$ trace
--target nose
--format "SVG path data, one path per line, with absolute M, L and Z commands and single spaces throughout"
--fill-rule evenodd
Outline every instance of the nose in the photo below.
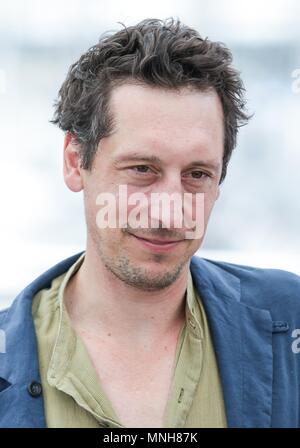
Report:
M 149 203 L 149 210 L 148 208 L 149 218 L 152 226 L 182 229 L 183 227 L 183 197 L 184 191 L 182 185 L 180 172 L 176 170 L 172 170 L 166 174 L 160 181 L 153 186 L 148 197 Z

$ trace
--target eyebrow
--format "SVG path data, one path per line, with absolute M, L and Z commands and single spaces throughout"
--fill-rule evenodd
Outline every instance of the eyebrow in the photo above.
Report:
M 139 162 L 144 161 L 152 163 L 163 164 L 163 162 L 159 157 L 155 156 L 138 155 L 137 153 L 133 153 L 132 155 L 122 155 L 114 159 L 113 164 L 116 166 L 124 162 L 132 162 L 134 161 Z M 215 162 L 211 161 L 197 160 L 188 164 L 188 167 L 191 167 L 195 165 L 205 166 L 206 167 L 217 171 L 220 167 L 220 163 Z
M 161 159 L 156 156 L 151 156 L 139 155 L 135 153 L 131 155 L 126 155 L 120 156 L 115 159 L 113 163 L 116 164 L 118 164 L 123 162 L 142 161 L 146 161 L 154 163 L 162 164 L 162 163 Z
M 220 167 L 220 163 L 216 162 L 212 162 L 208 161 L 198 160 L 199 161 L 194 161 L 189 164 L 188 163 L 188 167 L 196 166 L 203 166 L 208 168 L 212 170 L 218 171 Z

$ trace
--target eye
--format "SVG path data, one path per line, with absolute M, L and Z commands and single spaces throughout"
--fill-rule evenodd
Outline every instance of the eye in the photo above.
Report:
M 192 175 L 192 179 L 193 179 L 197 180 L 202 179 L 202 180 L 208 177 L 211 177 L 206 173 L 205 172 L 198 170 L 194 170 L 196 171 L 193 171 L 187 174 L 188 175 Z
M 135 165 L 137 166 L 133 166 L 129 168 L 131 170 L 138 174 L 146 174 L 150 172 L 150 168 L 146 165 Z
M 206 173 L 204 173 L 201 171 L 194 171 L 190 174 L 192 174 L 193 178 L 197 178 L 198 179 L 206 176 Z

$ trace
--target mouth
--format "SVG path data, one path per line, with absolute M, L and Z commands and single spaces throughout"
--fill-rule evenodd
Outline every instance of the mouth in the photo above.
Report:
M 149 249 L 155 252 L 164 252 L 169 251 L 177 247 L 179 247 L 177 246 L 185 240 L 177 240 L 155 239 L 148 239 L 140 237 L 137 236 L 131 233 L 129 233 L 129 235 L 137 240 L 144 247 Z

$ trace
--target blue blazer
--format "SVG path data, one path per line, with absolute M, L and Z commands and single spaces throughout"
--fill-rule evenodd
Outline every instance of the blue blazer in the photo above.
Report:
M 205 307 L 213 341 L 223 389 L 228 427 L 300 427 L 300 277 L 289 272 L 275 269 L 264 269 L 210 260 L 193 256 L 190 265 L 193 280 Z M 0 427 L 46 427 L 42 394 L 37 387 L 32 387 L 33 382 L 41 382 L 40 378 L 36 336 L 31 312 L 32 298 L 40 289 L 50 287 L 52 279 L 64 273 L 82 253 L 81 252 L 60 262 L 41 275 L 20 292 L 10 307 L 0 313 Z

